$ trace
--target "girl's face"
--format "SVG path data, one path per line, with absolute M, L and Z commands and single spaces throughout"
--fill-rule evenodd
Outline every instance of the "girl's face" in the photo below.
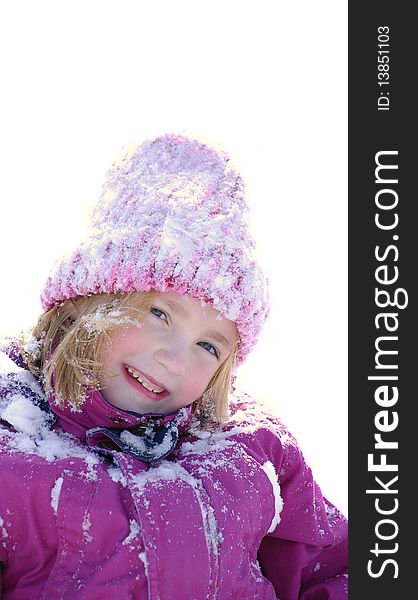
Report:
M 172 293 L 161 293 L 156 295 L 142 326 L 123 328 L 111 334 L 111 345 L 101 358 L 105 374 L 101 380 L 101 391 L 106 400 L 116 407 L 141 413 L 172 413 L 198 399 L 206 389 L 213 375 L 235 347 L 237 336 L 235 324 L 231 321 L 219 318 L 219 311 L 188 296 L 182 296 Z

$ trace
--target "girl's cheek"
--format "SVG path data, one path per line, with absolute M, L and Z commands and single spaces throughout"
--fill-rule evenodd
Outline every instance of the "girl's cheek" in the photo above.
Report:
M 113 339 L 113 348 L 117 348 L 127 353 L 142 351 L 149 341 L 149 335 L 147 335 L 147 331 L 142 328 L 135 328 L 119 332 L 116 335 Z
M 216 372 L 216 368 L 211 365 L 206 364 L 199 369 L 195 369 L 193 372 L 193 381 L 192 385 L 198 397 L 203 394 L 207 387 L 211 379 Z
M 190 399 L 187 401 L 194 401 L 201 397 L 205 391 L 207 387 L 207 383 L 204 387 L 201 381 L 194 385 L 190 385 L 188 390 L 184 390 L 187 391 L 187 397 Z

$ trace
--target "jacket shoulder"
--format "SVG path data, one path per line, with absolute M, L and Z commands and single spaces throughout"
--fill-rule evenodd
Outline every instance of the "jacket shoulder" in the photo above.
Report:
M 12 349 L 0 347 L 0 398 L 4 397 L 13 393 L 23 393 L 26 395 L 32 394 L 39 398 L 45 398 L 43 389 L 39 382 L 29 370 L 20 356 Z
M 42 421 L 43 426 L 49 428 L 54 421 L 54 417 L 50 409 L 42 386 L 31 372 L 17 361 L 3 349 L 0 353 L 0 418 L 1 424 L 13 430 L 27 433 L 31 430 L 36 430 L 36 434 Z

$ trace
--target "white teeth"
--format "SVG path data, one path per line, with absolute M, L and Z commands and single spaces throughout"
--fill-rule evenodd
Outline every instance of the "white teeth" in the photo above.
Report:
M 152 386 L 148 383 L 143 380 L 139 374 L 130 367 L 127 367 L 128 372 L 144 386 L 148 390 L 158 394 L 162 392 L 164 390 L 161 388 L 157 388 Z

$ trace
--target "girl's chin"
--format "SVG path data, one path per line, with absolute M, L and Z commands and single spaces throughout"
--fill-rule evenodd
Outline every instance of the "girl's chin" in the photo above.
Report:
M 128 389 L 117 389 L 109 390 L 107 395 L 105 388 L 101 393 L 108 403 L 116 408 L 141 414 L 153 413 L 166 415 L 175 413 L 181 408 L 187 406 L 193 402 L 193 400 L 186 402 L 176 403 L 168 394 L 164 394 L 162 398 L 149 398 L 137 391 L 132 395 Z
M 107 398 L 108 402 L 120 410 L 124 410 L 141 414 L 153 413 L 166 415 L 167 414 L 171 414 L 177 411 L 180 407 L 169 405 L 162 400 L 161 402 L 150 400 L 146 398 L 135 400 L 130 399 L 124 402 L 120 400 L 113 402 Z
M 145 399 L 142 401 L 128 402 L 119 402 L 112 404 L 118 408 L 124 410 L 135 412 L 140 414 L 152 412 L 164 414 L 171 412 L 171 410 L 164 408 L 161 403 Z

